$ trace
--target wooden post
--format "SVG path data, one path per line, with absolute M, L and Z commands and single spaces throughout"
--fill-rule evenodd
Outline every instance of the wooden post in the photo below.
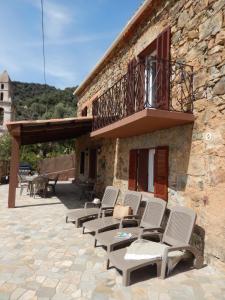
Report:
M 12 136 L 12 145 L 11 152 L 10 171 L 10 180 L 9 184 L 8 203 L 8 208 L 15 208 L 16 190 L 16 189 L 18 185 L 18 174 L 19 166 L 20 146 L 20 138 L 18 137 Z

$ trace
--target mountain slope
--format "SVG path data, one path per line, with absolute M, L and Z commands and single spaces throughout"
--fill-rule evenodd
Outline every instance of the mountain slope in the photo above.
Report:
M 67 117 L 71 117 L 76 115 L 77 100 L 73 93 L 76 87 L 65 88 L 64 90 L 58 89 L 52 86 L 42 84 L 19 82 L 14 80 L 13 85 L 13 90 L 14 94 L 13 99 L 16 111 L 16 120 L 39 119 L 62 118 Z

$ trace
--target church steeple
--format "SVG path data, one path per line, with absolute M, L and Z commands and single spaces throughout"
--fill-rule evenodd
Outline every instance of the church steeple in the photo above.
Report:
M 6 70 L 1 74 L 0 75 L 0 136 L 6 129 L 6 128 L 5 124 L 13 119 L 13 113 L 12 94 L 12 85 L 11 80 L 9 76 L 7 71 Z
M 9 76 L 7 71 L 5 69 L 2 74 L 0 76 L 0 82 L 2 83 L 6 83 L 11 82 L 11 80 Z
M 7 71 L 5 70 L 0 76 L 0 101 L 11 102 L 11 80 L 9 76 Z

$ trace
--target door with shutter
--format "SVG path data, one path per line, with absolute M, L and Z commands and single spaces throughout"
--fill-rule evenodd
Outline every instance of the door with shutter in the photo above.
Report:
M 138 186 L 138 191 L 148 191 L 148 165 L 149 153 L 149 149 L 140 149 L 138 153 L 138 173 L 137 171 L 138 176 L 137 180 Z
M 169 108 L 169 102 L 170 80 L 170 62 L 169 64 L 170 56 L 171 35 L 171 31 L 170 27 L 168 27 L 161 33 L 160 33 L 156 40 L 156 50 L 157 64 L 156 68 L 157 84 L 157 99 L 156 108 L 168 110 Z
M 90 149 L 89 160 L 89 178 L 94 179 L 96 178 L 97 170 L 97 150 L 95 149 Z
M 136 150 L 130 150 L 129 157 L 129 171 L 128 188 L 130 190 L 137 190 L 137 167 L 138 151 Z
M 161 198 L 167 201 L 168 199 L 168 162 L 169 150 L 168 146 L 165 146 L 161 147 L 157 147 L 155 152 L 154 169 L 154 196 L 157 197 Z

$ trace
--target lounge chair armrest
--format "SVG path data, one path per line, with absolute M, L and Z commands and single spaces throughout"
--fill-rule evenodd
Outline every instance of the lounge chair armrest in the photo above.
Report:
M 101 210 L 113 210 L 115 208 L 113 207 L 101 207 Z
M 195 247 L 194 247 L 190 245 L 183 245 L 179 246 L 175 246 L 168 248 L 168 252 L 176 251 L 180 251 L 185 250 L 191 252 L 195 257 L 196 258 L 202 257 L 202 254 L 200 250 Z
M 146 227 L 144 232 L 144 227 L 140 232 L 138 238 L 145 238 L 147 236 L 149 238 L 153 237 L 152 238 L 156 237 L 159 238 L 160 242 L 161 241 L 163 236 L 163 232 L 160 232 L 158 229 L 158 228 L 149 230 L 145 230 L 147 229 Z M 155 230 L 157 229 L 157 230 L 158 231 L 153 231 Z
M 186 250 L 190 250 L 191 246 L 189 245 L 182 245 L 180 246 L 173 246 L 168 248 L 168 252 L 179 251 Z
M 173 246 L 166 249 L 165 248 L 164 254 L 162 259 L 161 278 L 165 278 L 167 262 L 168 262 L 168 254 L 169 252 L 186 250 L 187 251 L 191 252 L 194 256 L 195 257 L 194 264 L 197 269 L 202 268 L 202 267 L 204 263 L 204 258 L 202 254 L 197 248 L 190 245 L 182 245 L 178 246 Z
M 168 256 L 169 252 L 177 251 L 181 251 L 186 250 L 191 252 L 196 256 L 194 257 L 199 257 L 197 253 L 195 252 L 195 248 L 191 246 L 186 244 L 187 245 L 173 246 L 169 247 L 164 250 L 164 253 L 162 259 L 161 275 L 161 279 L 162 278 L 164 279 L 166 275 L 166 269 L 168 261 Z
M 129 223 L 133 222 L 136 224 L 134 225 L 139 225 L 140 221 L 140 216 L 136 215 L 127 215 L 129 216 L 124 216 L 123 219 L 120 220 L 120 224 L 119 227 L 120 229 L 124 227 L 123 225 L 127 223 L 131 224 Z
M 107 207 L 109 208 L 103 208 L 103 211 L 100 210 L 100 216 L 102 213 L 102 217 L 105 217 L 108 212 L 109 215 L 109 213 L 113 214 L 113 212 L 114 208 L 112 207 L 113 208 Z
M 140 219 L 140 216 L 138 215 L 126 215 L 128 216 L 124 216 L 122 220 L 129 219 Z
M 85 202 L 84 208 L 88 208 L 88 206 L 91 207 L 99 207 L 99 204 L 96 204 L 92 202 Z
M 147 231 L 156 231 L 160 233 L 163 233 L 165 231 L 161 228 L 163 227 L 153 227 L 145 228 L 147 227 L 143 228 L 142 229 L 142 233 L 146 232 Z

